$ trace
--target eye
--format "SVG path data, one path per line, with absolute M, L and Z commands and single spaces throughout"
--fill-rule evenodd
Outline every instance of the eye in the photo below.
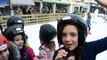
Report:
M 19 41 L 19 39 L 14 40 L 17 41 Z
M 6 49 L 3 51 L 6 52 L 8 50 Z
M 79 34 L 74 33 L 70 33 L 71 36 L 74 37 L 78 35 Z
M 9 49 L 6 49 L 2 51 L 0 51 L 0 55 L 1 55 L 3 51 L 5 52 Z
M 67 34 L 66 33 L 62 33 L 62 37 L 66 36 Z
M 15 41 L 17 41 L 21 40 L 21 38 L 16 38 Z

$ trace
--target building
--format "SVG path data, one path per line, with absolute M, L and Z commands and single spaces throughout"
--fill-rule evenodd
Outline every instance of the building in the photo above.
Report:
M 70 12 L 73 13 L 78 14 L 85 13 L 89 12 L 90 8 L 90 0 L 72 0 L 71 6 L 70 10 L 71 8 Z
M 71 0 L 44 0 L 38 1 L 40 0 L 34 0 L 35 3 L 37 7 L 36 8 L 40 8 L 39 12 L 40 10 L 40 13 L 68 13 L 70 8 L 71 2 Z M 46 10 L 45 12 L 43 11 Z M 37 9 L 37 10 L 38 10 L 39 9 Z
M 88 13 L 89 12 L 94 13 L 97 8 L 99 11 L 99 13 L 104 13 L 105 12 L 105 8 L 97 3 L 97 2 L 94 1 L 96 0 L 72 0 L 71 6 L 70 9 L 71 9 L 70 12 L 73 13 L 79 14 L 84 13 Z
M 8 14 L 8 11 L 7 10 L 8 10 L 8 6 L 10 5 L 8 3 L 9 3 L 8 0 L 0 0 L 0 16 Z M 6 11 L 7 11 L 7 12 Z

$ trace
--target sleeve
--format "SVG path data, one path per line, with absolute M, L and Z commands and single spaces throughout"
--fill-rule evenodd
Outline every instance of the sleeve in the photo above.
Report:
M 103 38 L 92 42 L 89 42 L 88 45 L 89 46 L 91 50 L 93 50 L 94 53 L 97 54 L 102 52 L 106 50 L 107 50 L 107 37 Z
M 31 47 L 27 47 L 27 49 L 26 50 L 32 59 L 33 60 L 38 60 L 38 59 L 33 50 Z

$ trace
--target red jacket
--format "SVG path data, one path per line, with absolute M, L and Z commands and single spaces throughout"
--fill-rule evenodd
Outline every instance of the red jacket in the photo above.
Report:
M 32 59 L 33 60 L 39 60 L 37 56 L 35 54 L 32 48 L 31 47 L 27 47 L 27 49 L 26 50 Z

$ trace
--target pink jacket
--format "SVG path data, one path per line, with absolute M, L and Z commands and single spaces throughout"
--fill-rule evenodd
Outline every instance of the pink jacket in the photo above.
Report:
M 43 45 L 43 47 L 42 45 L 39 49 L 39 54 L 40 60 L 52 60 L 53 58 L 54 51 L 50 51 L 49 48 L 48 48 Z

